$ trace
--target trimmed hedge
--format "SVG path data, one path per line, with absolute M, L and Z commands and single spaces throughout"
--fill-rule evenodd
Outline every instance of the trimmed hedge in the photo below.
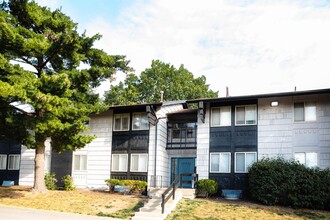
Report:
M 112 179 L 108 179 L 104 181 L 106 182 L 106 183 L 109 187 L 109 191 L 112 192 L 113 192 L 115 184 L 116 185 L 129 186 L 130 188 L 130 193 L 135 192 L 141 192 L 145 190 L 147 185 L 147 182 L 143 181 L 135 180 L 126 180 Z
M 324 209 L 329 210 L 330 208 L 330 169 L 322 170 L 318 168 L 308 168 L 301 164 L 293 160 L 287 161 L 281 158 L 275 159 L 263 159 L 253 164 L 249 170 L 249 188 L 252 199 L 258 202 L 269 205 L 281 205 L 299 208 Z
M 121 180 L 117 179 L 109 179 L 105 180 L 105 181 L 109 188 L 109 191 L 112 192 L 114 191 L 114 186 L 117 185 L 121 185 Z
M 141 192 L 145 190 L 147 185 L 147 182 L 143 181 L 135 180 L 121 180 L 122 184 L 120 185 L 129 186 L 130 188 L 130 192 Z

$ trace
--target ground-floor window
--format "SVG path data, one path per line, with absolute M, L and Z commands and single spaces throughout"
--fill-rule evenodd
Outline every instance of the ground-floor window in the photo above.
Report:
M 222 152 L 220 153 L 211 153 L 210 156 L 210 172 L 215 173 L 230 173 L 231 161 L 231 153 L 229 152 Z
M 294 156 L 295 160 L 304 165 L 307 167 L 316 167 L 317 165 L 317 153 L 313 152 L 296 152 Z
M 86 171 L 87 169 L 87 155 L 74 155 L 74 171 Z
M 246 173 L 248 172 L 248 168 L 255 162 L 257 161 L 257 156 L 256 152 L 238 152 L 236 153 L 235 154 L 235 172 L 238 173 Z
M 12 154 L 13 155 L 9 155 L 8 158 L 8 170 L 19 170 L 20 160 L 20 155 L 16 155 Z
M 0 157 L 0 170 L 5 170 L 6 169 L 7 161 L 7 155 L 1 154 Z
M 127 172 L 128 164 L 128 155 L 126 154 L 113 154 L 112 157 L 112 166 L 111 170 L 114 171 L 123 172 Z
M 130 171 L 133 172 L 147 172 L 148 156 L 148 154 L 131 154 L 131 164 Z

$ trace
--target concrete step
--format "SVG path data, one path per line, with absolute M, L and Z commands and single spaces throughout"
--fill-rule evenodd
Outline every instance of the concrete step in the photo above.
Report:
M 152 202 L 155 203 L 160 202 L 161 204 L 162 200 L 161 198 L 150 198 L 149 197 L 148 202 Z
M 152 212 L 137 212 L 134 217 L 147 217 L 151 218 L 151 217 L 155 219 L 156 218 L 164 218 L 164 214 Z
M 131 218 L 133 220 L 150 220 L 148 219 L 156 220 L 161 219 L 161 220 L 165 219 L 168 214 L 176 207 L 176 205 L 183 195 L 181 189 L 177 189 L 176 193 L 176 197 L 174 201 L 171 197 L 165 205 L 165 212 L 164 214 L 160 213 L 162 212 L 161 203 L 162 201 L 161 196 L 165 189 L 150 189 L 148 193 L 149 197 L 148 202 L 144 204 L 144 207 L 140 208 L 138 213 L 137 211 L 135 214 L 136 215 Z M 186 193 L 191 195 L 191 191 L 190 193 Z
M 134 216 L 130 219 L 133 220 L 162 220 L 165 218 L 163 217 L 148 217 L 144 216 L 140 217 Z
M 161 206 L 156 206 L 158 207 L 144 207 L 140 208 L 140 212 L 154 212 L 161 213 Z
M 149 208 L 161 206 L 161 203 L 154 203 L 150 201 L 147 202 L 149 203 L 145 203 L 144 206 L 145 207 L 151 207 Z
M 196 189 L 191 189 L 184 188 L 180 189 L 180 190 L 182 194 L 183 199 L 184 198 L 193 199 L 196 197 L 195 190 Z

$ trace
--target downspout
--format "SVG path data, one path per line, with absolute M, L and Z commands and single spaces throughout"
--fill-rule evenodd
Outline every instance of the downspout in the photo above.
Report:
M 154 187 L 156 187 L 157 178 L 156 174 L 157 174 L 156 170 L 157 166 L 157 138 L 158 122 L 158 118 L 157 121 L 155 125 L 155 152 L 154 165 L 155 163 L 154 168 Z
M 157 176 L 157 171 L 156 173 L 157 165 L 157 144 L 158 130 L 158 126 L 159 118 L 158 120 L 157 115 L 154 116 L 156 116 L 155 133 L 155 156 L 154 161 L 155 165 L 154 170 L 154 177 L 155 177 L 154 181 L 154 185 L 156 188 Z M 160 91 L 160 102 L 163 102 L 164 92 L 165 91 Z
M 156 187 L 157 179 L 156 181 L 156 177 L 157 171 L 156 173 L 157 163 L 157 144 L 158 138 L 157 140 L 158 132 L 158 125 L 159 120 L 156 115 L 154 109 L 153 110 L 152 106 L 147 106 L 146 109 L 146 111 L 148 115 L 149 123 L 150 123 L 155 126 L 155 140 L 154 144 L 155 144 L 154 148 L 155 152 L 154 161 L 155 165 L 154 166 L 154 187 Z

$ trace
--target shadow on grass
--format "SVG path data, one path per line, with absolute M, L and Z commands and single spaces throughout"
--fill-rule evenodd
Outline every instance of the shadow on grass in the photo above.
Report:
M 321 213 L 317 213 L 309 211 L 296 210 L 298 211 L 294 211 L 294 213 L 296 216 L 303 217 L 309 219 L 329 219 L 329 216 L 327 216 Z
M 24 194 L 24 192 L 28 192 L 32 189 L 30 188 L 24 188 L 8 187 L 0 187 L 0 198 L 13 198 L 13 199 L 22 197 L 26 196 Z
M 125 219 L 134 215 L 134 213 L 138 211 L 142 206 L 143 208 L 144 203 L 143 201 L 139 201 L 132 207 L 128 209 L 124 209 L 117 211 L 113 213 L 106 213 L 100 212 L 96 215 L 99 216 L 107 217 L 118 218 Z

